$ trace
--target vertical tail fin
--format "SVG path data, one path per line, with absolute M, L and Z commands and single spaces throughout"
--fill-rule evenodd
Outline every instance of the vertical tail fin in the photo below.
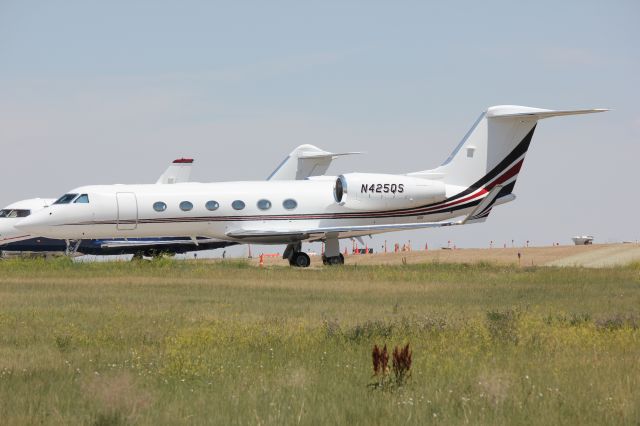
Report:
M 443 164 L 434 170 L 412 173 L 412 175 L 419 176 L 438 175 L 447 185 L 460 186 L 461 190 L 483 188 L 488 190 L 497 185 L 502 185 L 502 190 L 498 197 L 511 193 L 533 136 L 538 120 L 550 117 L 601 112 L 607 110 L 599 109 L 564 111 L 556 111 L 527 107 L 506 105 L 489 107 L 478 119 L 471 129 Z
M 173 161 L 170 165 L 165 171 L 159 178 L 156 182 L 156 184 L 167 184 L 182 183 L 190 181 L 189 180 L 193 162 L 193 159 L 187 158 L 181 158 Z

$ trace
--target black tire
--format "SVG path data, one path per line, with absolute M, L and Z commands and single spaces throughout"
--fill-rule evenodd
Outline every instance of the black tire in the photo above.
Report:
M 340 254 L 337 256 L 326 258 L 326 265 L 343 265 L 344 263 L 344 256 L 341 254 Z
M 131 261 L 139 261 L 143 260 L 143 252 L 141 251 L 137 251 L 139 252 L 134 253 L 132 258 Z
M 143 251 L 143 255 L 146 257 L 157 258 L 174 257 L 176 253 L 172 251 L 168 250 L 151 249 Z
M 290 262 L 291 265 L 297 267 L 305 268 L 310 266 L 310 259 L 308 255 L 306 253 L 302 252 L 297 252 L 299 253 L 295 253 L 292 257 L 292 259 Z

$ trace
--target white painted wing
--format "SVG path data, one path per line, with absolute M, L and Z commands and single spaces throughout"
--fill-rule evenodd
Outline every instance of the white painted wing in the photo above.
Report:
M 240 240 L 275 240 L 289 241 L 312 240 L 323 239 L 327 236 L 336 236 L 339 238 L 344 238 L 386 232 L 457 225 L 462 224 L 462 220 L 457 222 L 431 222 L 403 224 L 377 225 L 349 226 L 327 227 L 323 227 L 305 230 L 242 230 L 231 231 L 226 234 L 228 237 Z

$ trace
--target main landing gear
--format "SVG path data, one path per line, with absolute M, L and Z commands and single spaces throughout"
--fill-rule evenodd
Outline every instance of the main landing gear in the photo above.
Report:
M 158 249 L 148 249 L 144 250 L 141 250 L 134 253 L 131 261 L 139 261 L 144 260 L 145 257 L 149 257 L 153 259 L 156 259 L 175 256 L 176 252 L 162 250 Z
M 339 254 L 338 256 L 327 257 L 323 254 L 322 259 L 324 265 L 343 265 L 344 263 L 344 258 L 343 254 Z
M 288 259 L 290 265 L 296 267 L 306 267 L 310 266 L 310 260 L 309 256 L 305 253 L 300 250 L 302 246 L 301 242 L 294 243 L 288 244 L 283 254 L 283 259 Z
M 344 265 L 344 256 L 340 253 L 339 242 L 337 238 L 327 238 L 325 241 L 325 251 L 322 257 L 323 263 L 325 265 Z
M 293 257 L 289 260 L 289 262 L 291 266 L 300 267 L 306 267 L 310 266 L 310 258 L 306 253 L 302 252 L 296 252 Z
M 310 266 L 310 259 L 308 255 L 302 251 L 302 245 L 300 241 L 296 243 L 292 243 L 287 246 L 283 254 L 283 259 L 288 259 L 290 265 L 296 267 L 306 267 Z M 339 250 L 339 243 L 337 238 L 328 238 L 325 242 L 325 252 L 322 257 L 323 265 L 344 265 L 344 257 Z

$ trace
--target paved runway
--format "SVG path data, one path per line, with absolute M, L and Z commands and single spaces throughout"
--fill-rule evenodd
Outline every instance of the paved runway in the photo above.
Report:
M 640 261 L 640 244 L 617 244 L 615 245 L 607 245 L 591 251 L 576 254 L 546 263 L 546 266 L 575 266 L 592 267 L 596 268 L 601 267 L 607 267 L 625 265 L 635 261 Z

